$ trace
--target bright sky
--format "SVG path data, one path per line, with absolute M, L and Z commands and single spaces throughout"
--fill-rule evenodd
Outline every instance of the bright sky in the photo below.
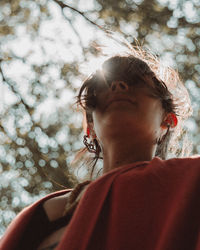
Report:
M 80 46 L 78 38 L 67 21 L 63 19 L 60 8 L 56 3 L 49 1 L 49 8 L 53 17 L 51 20 L 43 21 L 37 38 L 33 40 L 27 32 L 23 24 L 16 26 L 17 30 L 18 38 L 7 43 L 2 49 L 8 51 L 13 51 L 17 56 L 22 57 L 30 53 L 29 58 L 29 63 L 41 64 L 50 60 L 57 62 L 61 60 L 65 61 L 69 63 L 75 58 L 82 60 L 82 50 Z M 87 23 L 82 16 L 77 14 L 75 23 L 74 24 L 81 38 L 82 43 L 86 46 L 95 35 L 98 41 L 103 41 L 104 44 L 109 43 L 109 51 L 112 47 L 114 51 L 119 50 L 119 45 L 114 44 L 110 45 L 111 41 L 106 39 L 102 32 Z M 5 68 L 7 76 L 15 80 L 22 87 L 19 87 L 24 95 L 28 90 L 28 84 L 30 79 L 35 77 L 28 65 L 24 64 L 20 61 L 16 61 Z M 6 86 L 2 86 L 0 82 L 0 103 L 0 115 L 4 106 L 13 104 L 16 100 L 16 99 Z M 104 58 L 90 58 L 89 63 L 85 63 L 81 65 L 81 72 L 86 75 L 97 69 L 102 62 Z M 151 46 L 157 48 L 157 52 L 162 51 L 164 45 L 169 48 L 173 46 L 173 42 L 169 38 L 163 38 L 162 44 L 159 37 L 152 39 L 150 34 L 146 39 L 156 43 Z M 73 94 L 67 89 L 63 93 L 61 99 L 56 105 L 61 106 L 71 102 L 73 102 Z M 189 19 L 196 17 L 196 13 L 193 4 L 196 0 L 191 1 L 186 1 L 184 5 L 187 10 L 187 16 Z M 56 67 L 52 68 L 48 73 L 55 81 L 54 83 L 58 89 L 65 84 L 61 79 L 58 83 L 57 80 L 59 72 Z M 92 0 L 87 1 L 81 0 L 79 3 L 79 9 L 83 11 L 86 10 L 91 10 L 97 7 Z M 174 66 L 174 63 L 172 53 L 169 52 L 164 55 L 163 60 L 166 65 Z M 44 107 L 40 106 L 41 110 L 37 112 L 43 112 L 46 106 L 51 107 L 55 107 L 55 100 L 51 99 L 52 94 L 50 91 L 48 103 L 44 103 Z M 165 5 L 167 4 L 173 8 L 177 6 L 178 1 L 166 0 L 159 0 L 159 2 Z M 71 16 L 75 14 L 66 8 L 65 12 L 67 16 Z M 136 31 L 137 26 L 131 28 L 132 35 Z M 77 79 L 74 85 L 79 85 L 81 84 L 79 79 Z M 122 29 L 124 27 L 128 28 L 127 24 L 122 22 Z M 29 104 L 34 104 L 34 99 L 29 99 Z M 193 45 L 188 42 L 188 46 L 190 46 L 191 50 Z M 69 4 L 73 5 L 73 1 L 68 1 Z M 178 39 L 181 43 L 181 33 Z M 35 15 L 37 15 L 37 11 L 35 9 Z M 48 81 L 48 79 L 44 79 L 44 81 Z M 70 45 L 67 43 L 71 42 Z
M 82 61 L 82 50 L 76 35 L 71 28 L 67 21 L 63 20 L 59 6 L 53 2 L 49 2 L 49 5 L 53 19 L 45 21 L 43 21 L 37 39 L 33 40 L 27 32 L 23 24 L 16 27 L 17 29 L 18 38 L 9 42 L 1 48 L 5 51 L 13 51 L 16 56 L 22 57 L 28 54 L 30 54 L 28 58 L 28 64 L 20 62 L 20 60 L 15 60 L 15 62 L 11 63 L 7 66 L 5 65 L 4 69 L 7 77 L 14 79 L 17 83 L 21 93 L 26 95 L 30 79 L 34 79 L 34 75 L 29 66 L 29 64 L 33 63 L 39 65 L 46 62 L 51 61 L 57 62 L 61 61 L 71 63 L 75 57 Z M 100 35 L 98 31 L 86 24 L 82 17 L 77 15 L 75 26 L 81 38 L 83 44 L 86 46 L 93 36 L 95 30 L 96 35 Z M 1 81 L 0 86 L 0 113 L 2 112 L 5 106 L 14 104 L 17 99 Z M 65 105 L 73 101 L 74 94 L 70 90 L 66 88 L 59 101 L 56 100 L 56 105 L 59 106 Z M 54 84 L 58 89 L 64 86 L 65 82 L 61 80 L 57 81 L 59 73 L 58 67 L 51 67 L 47 75 L 54 79 L 55 79 Z M 54 95 L 49 91 L 49 98 L 40 108 L 38 112 L 51 111 L 55 106 L 55 100 L 50 97 Z M 85 75 L 94 70 L 99 62 L 97 59 L 93 60 L 91 58 L 90 64 L 82 66 L 82 69 Z M 80 86 L 80 80 L 77 79 L 74 84 Z M 30 105 L 34 104 L 34 99 L 29 99 L 29 103 Z M 44 82 L 46 82 L 50 79 L 44 77 Z M 48 110 L 44 107 L 48 106 Z M 70 46 L 67 44 L 71 42 Z M 43 49 L 41 51 L 41 44 Z

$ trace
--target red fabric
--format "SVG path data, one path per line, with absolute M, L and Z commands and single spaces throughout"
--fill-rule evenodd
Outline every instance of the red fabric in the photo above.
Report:
M 151 162 L 141 162 L 120 167 L 104 175 L 89 185 L 78 206 L 62 238 L 60 243 L 56 249 L 61 250 L 67 249 L 74 250 L 122 250 L 127 250 L 131 249 L 144 250 L 200 250 L 200 157 L 179 159 L 172 159 L 164 161 L 156 157 Z M 8 242 L 19 237 L 20 233 L 16 236 L 14 233 L 24 222 L 27 213 L 31 215 L 34 205 L 27 209 L 11 225 L 12 230 L 8 230 L 5 235 L 2 246 L 10 246 Z M 15 249 L 11 247 L 9 248 L 0 248 L 6 250 Z

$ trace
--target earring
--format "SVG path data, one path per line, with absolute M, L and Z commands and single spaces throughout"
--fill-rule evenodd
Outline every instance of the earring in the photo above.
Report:
M 83 142 L 87 148 L 87 150 L 91 153 L 95 153 L 96 155 L 97 151 L 95 148 L 95 145 L 93 141 L 88 142 L 89 136 L 88 135 L 84 135 L 84 137 Z
M 178 120 L 175 114 L 174 113 L 170 113 L 169 117 L 164 121 L 164 125 L 165 123 L 166 125 L 171 127 L 172 128 L 176 127 L 178 123 Z
M 103 159 L 103 158 L 99 156 L 101 151 L 101 147 L 100 147 L 98 142 L 96 138 L 95 138 L 91 141 L 92 140 L 88 141 L 88 140 L 90 136 L 90 130 L 91 129 L 87 128 L 87 135 L 84 135 L 83 143 L 84 143 L 87 149 L 90 153 L 94 153 L 96 158 L 98 158 Z

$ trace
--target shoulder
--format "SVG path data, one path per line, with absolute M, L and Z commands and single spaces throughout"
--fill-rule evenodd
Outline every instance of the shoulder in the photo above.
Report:
M 73 212 L 75 209 L 80 200 L 84 193 L 87 187 L 91 181 L 88 181 L 87 179 L 87 181 L 80 183 L 73 189 L 71 190 L 67 193 L 48 199 L 43 203 L 43 207 L 50 221 L 53 221 L 67 214 L 65 213 L 68 212 Z
M 175 164 L 177 165 L 181 164 L 181 166 L 185 166 L 186 168 L 186 166 L 191 167 L 191 166 L 199 168 L 200 166 L 200 155 L 193 155 L 193 156 L 182 158 L 175 158 L 167 160 L 170 161 Z
M 171 176 L 183 176 L 181 177 L 186 176 L 183 178 L 188 178 L 193 177 L 191 178 L 199 179 L 200 177 L 200 156 L 198 155 L 194 155 L 190 157 L 180 158 L 173 158 L 165 160 L 163 160 L 157 157 L 152 160 L 150 164 L 151 166 L 152 164 L 152 171 L 156 171 L 160 173 L 162 172 L 164 174 L 168 174 Z
M 193 156 L 181 158 L 170 158 L 166 160 L 162 160 L 161 158 L 157 157 L 156 157 L 151 161 L 151 165 L 152 164 L 158 165 L 156 164 L 163 165 L 169 165 L 186 166 L 193 166 L 200 167 L 200 155 L 193 155 Z
M 43 207 L 50 221 L 53 221 L 63 216 L 63 212 L 67 202 L 68 202 L 69 197 L 71 193 L 72 192 L 68 192 L 68 193 L 51 198 L 47 200 L 43 203 Z

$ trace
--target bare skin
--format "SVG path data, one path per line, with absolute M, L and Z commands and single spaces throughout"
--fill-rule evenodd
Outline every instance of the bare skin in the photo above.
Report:
M 143 87 L 133 87 L 132 89 L 124 82 L 113 82 L 111 86 L 106 88 L 98 93 L 97 98 L 97 106 L 93 113 L 93 123 L 88 124 L 94 138 L 96 137 L 100 144 L 103 154 L 103 172 L 106 173 L 111 170 L 120 166 L 139 161 L 149 161 L 154 157 L 157 145 L 156 141 L 164 135 L 167 131 L 167 122 L 171 126 L 173 126 L 173 119 L 171 119 L 171 113 L 166 114 L 163 109 L 160 100 L 154 98 L 150 96 L 150 89 Z M 111 101 L 109 105 L 109 100 L 117 100 L 115 101 Z

